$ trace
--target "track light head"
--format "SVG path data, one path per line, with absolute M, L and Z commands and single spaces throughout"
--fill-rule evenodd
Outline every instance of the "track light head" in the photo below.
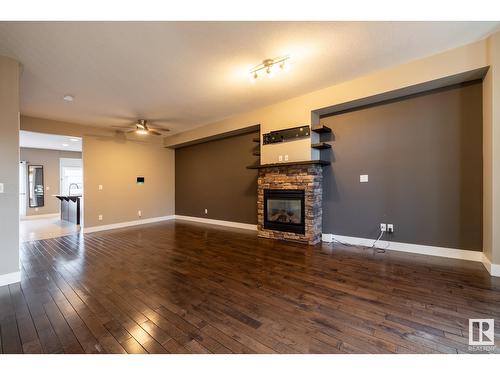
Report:
M 266 75 L 267 73 L 268 78 L 272 78 L 274 74 L 272 66 L 268 66 L 266 70 Z
M 249 78 L 251 83 L 255 83 L 255 82 L 258 77 L 258 71 L 264 70 L 268 78 L 273 78 L 275 71 L 275 65 L 277 65 L 284 71 L 288 71 L 289 67 L 288 61 L 290 57 L 288 56 L 282 56 L 282 57 L 271 59 L 266 59 L 262 61 L 262 63 L 256 66 L 250 70 L 250 76 Z

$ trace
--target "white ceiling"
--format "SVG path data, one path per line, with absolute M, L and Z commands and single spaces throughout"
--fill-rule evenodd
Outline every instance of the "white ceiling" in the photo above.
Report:
M 481 39 L 498 28 L 499 22 L 130 22 L 0 22 L 0 53 L 17 59 L 24 65 L 21 80 L 21 112 L 26 115 L 100 126 L 123 125 L 137 118 L 158 119 L 174 133 L 315 90 L 377 70 L 433 54 Z M 263 60 L 286 54 L 291 54 L 291 72 L 276 75 L 272 80 L 264 77 L 252 85 L 248 80 L 248 70 Z M 69 104 L 61 99 L 66 94 L 75 95 L 75 101 Z
M 29 148 L 34 148 L 55 150 L 70 151 L 75 151 L 82 152 L 82 143 L 81 138 L 56 135 L 48 134 L 26 131 L 20 130 L 20 147 Z

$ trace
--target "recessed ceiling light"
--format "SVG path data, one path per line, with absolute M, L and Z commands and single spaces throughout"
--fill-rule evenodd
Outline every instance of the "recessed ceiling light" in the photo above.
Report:
M 72 142 L 79 142 L 79 139 L 77 138 L 70 138 L 68 139 Z
M 69 145 L 65 143 L 63 143 L 62 146 L 64 147 L 68 147 Z
M 64 95 L 63 100 L 67 102 L 71 102 L 74 101 L 74 97 L 71 95 Z

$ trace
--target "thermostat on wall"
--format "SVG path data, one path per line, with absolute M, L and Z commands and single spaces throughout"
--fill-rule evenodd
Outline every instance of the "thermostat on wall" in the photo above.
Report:
M 143 177 L 137 177 L 137 184 L 141 184 L 141 185 L 145 183 L 145 178 Z

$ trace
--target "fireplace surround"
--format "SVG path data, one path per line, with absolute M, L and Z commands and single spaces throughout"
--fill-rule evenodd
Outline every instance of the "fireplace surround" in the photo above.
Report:
M 257 207 L 258 213 L 258 236 L 267 238 L 296 241 L 313 245 L 321 242 L 322 220 L 322 182 L 323 176 L 322 163 L 312 161 L 294 163 L 266 165 L 259 166 Z M 299 209 L 296 202 L 302 198 Z

